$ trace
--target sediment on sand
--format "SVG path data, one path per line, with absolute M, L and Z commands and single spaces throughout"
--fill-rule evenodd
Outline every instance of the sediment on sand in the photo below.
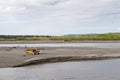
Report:
M 100 60 L 109 59 L 120 58 L 120 50 L 119 46 L 118 48 L 104 48 L 88 47 L 0 47 L 0 68 L 10 67 L 14 67 L 30 65 L 37 64 L 46 63 L 57 62 L 74 61 L 91 60 Z M 27 48 L 28 49 L 30 48 L 41 49 L 41 50 L 39 55 L 29 55 L 24 52 Z
M 61 62 L 74 61 L 82 61 L 95 60 L 101 60 L 114 59 L 120 58 L 120 56 L 83 56 L 85 57 L 77 56 L 68 56 L 64 57 L 59 57 L 45 58 L 43 59 L 35 58 L 27 60 L 23 63 L 18 65 L 12 66 L 15 67 L 19 67 L 31 65 L 38 64 L 48 63 L 57 62 Z

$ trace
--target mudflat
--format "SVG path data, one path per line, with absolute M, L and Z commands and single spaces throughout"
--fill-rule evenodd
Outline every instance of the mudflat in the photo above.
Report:
M 0 41 L 0 44 L 33 44 L 46 43 L 120 43 L 120 40 L 108 40 L 110 41 L 104 40 L 97 40 L 99 41 L 95 40 L 91 40 L 90 42 L 90 40 L 76 41 L 69 41 L 59 40 L 55 41 L 51 40 L 48 40 L 44 41 L 46 40 L 42 41 L 36 41 L 38 40 L 34 41 L 29 40 L 31 41 L 26 41 L 22 40 L 24 41 L 20 40 L 22 41 Z
M 34 55 L 26 54 L 24 51 L 24 50 L 29 49 L 33 49 L 33 47 L 4 47 L 0 47 L 0 65 L 1 69 L 3 67 L 11 67 L 16 66 L 18 65 L 27 63 L 27 64 L 32 61 L 36 60 L 40 61 L 41 59 L 43 63 L 44 62 L 46 58 L 49 63 L 50 59 L 54 59 L 53 60 L 50 60 L 54 62 L 56 58 L 58 62 L 59 61 L 64 61 L 75 60 L 75 57 L 77 61 L 79 57 L 79 59 L 82 58 L 84 60 L 90 58 L 90 59 L 95 58 L 93 59 L 102 58 L 120 58 L 120 48 L 101 48 L 85 47 L 34 47 L 36 49 L 40 49 L 40 55 Z M 61 59 L 59 60 L 57 58 Z M 65 59 L 66 58 L 68 59 Z

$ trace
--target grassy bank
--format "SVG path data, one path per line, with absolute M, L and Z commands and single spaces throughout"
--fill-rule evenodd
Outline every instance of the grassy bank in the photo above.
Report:
M 120 40 L 120 33 L 107 33 L 105 34 L 90 34 L 78 35 L 80 34 L 76 35 L 71 35 L 57 36 L 40 36 L 36 35 L 38 36 L 34 35 L 0 35 L 0 41 L 7 40 L 42 40 L 40 41 L 47 40 L 58 40 L 69 41 L 73 41 L 77 40 L 75 41 L 82 40 Z

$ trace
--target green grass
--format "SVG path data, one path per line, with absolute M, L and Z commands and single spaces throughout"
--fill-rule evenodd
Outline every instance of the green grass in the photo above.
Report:
M 77 40 L 75 41 L 82 40 L 120 40 L 120 33 L 107 33 L 105 34 L 93 34 L 79 35 L 71 35 L 57 36 L 36 36 L 32 35 L 28 36 L 28 35 L 23 36 L 19 35 L 13 36 L 15 35 L 0 35 L 0 41 L 7 40 L 42 40 L 40 41 L 49 40 L 58 40 L 69 41 L 73 41 Z

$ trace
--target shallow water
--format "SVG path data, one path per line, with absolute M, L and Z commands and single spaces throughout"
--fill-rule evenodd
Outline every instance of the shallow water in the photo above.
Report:
M 116 59 L 114 60 L 110 60 L 94 61 L 89 61 L 73 62 L 66 62 L 58 63 L 44 64 L 31 66 L 16 68 L 1 68 L 0 71 L 0 80 L 120 80 L 120 59 Z
M 120 47 L 120 43 L 42 43 L 40 44 L 0 44 L 0 47 L 13 47 L 17 46 L 24 47 L 95 47 L 108 48 L 113 48 L 114 47 L 115 48 Z

